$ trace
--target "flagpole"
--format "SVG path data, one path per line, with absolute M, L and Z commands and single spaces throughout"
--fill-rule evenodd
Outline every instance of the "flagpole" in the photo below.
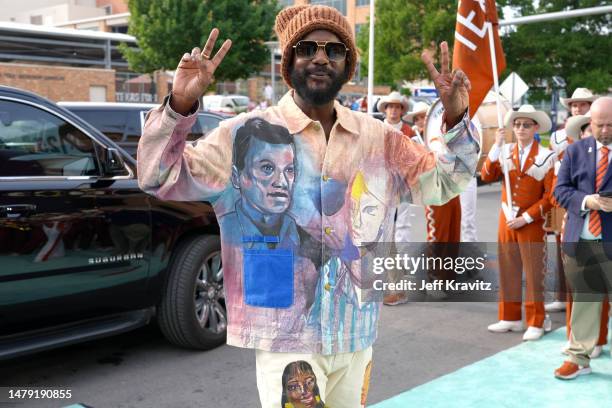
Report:
M 367 101 L 367 113 L 372 115 L 373 111 L 373 107 L 374 103 L 373 98 L 374 74 L 374 17 L 375 11 L 374 4 L 374 0 L 370 0 L 370 14 L 369 35 L 368 58 L 368 78 Z
M 503 124 L 501 110 L 501 100 L 499 90 L 496 55 L 493 33 L 493 25 L 490 21 L 486 23 L 488 33 L 490 54 L 491 56 L 492 71 L 494 83 L 494 90 L 496 97 L 497 104 L 496 104 L 498 128 L 503 128 Z M 504 206 L 502 202 L 502 208 L 504 211 L 507 221 L 514 219 L 512 212 L 512 197 L 511 186 L 506 161 L 503 152 L 503 145 L 502 143 L 501 152 L 499 158 L 503 169 L 506 192 L 506 203 L 507 209 L 503 209 Z

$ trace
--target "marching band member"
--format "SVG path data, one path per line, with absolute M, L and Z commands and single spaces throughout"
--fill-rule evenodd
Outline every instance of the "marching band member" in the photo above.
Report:
M 551 126 L 551 121 L 544 112 L 535 110 L 532 105 L 524 105 L 516 112 L 507 112 L 504 126 L 513 128 L 518 143 L 504 144 L 505 129 L 499 129 L 496 136 L 496 142 L 489 153 L 480 174 L 484 182 L 493 182 L 504 176 L 504 171 L 508 172 L 510 183 L 503 183 L 502 194 L 502 206 L 498 233 L 500 281 L 499 321 L 488 326 L 488 330 L 494 332 L 522 331 L 522 274 L 525 270 L 526 286 L 525 312 L 528 329 L 524 332 L 523 340 L 537 340 L 544 334 L 545 328 L 549 329 L 549 321 L 545 323 L 545 313 L 543 301 L 543 282 L 545 270 L 545 233 L 543 227 L 545 215 L 551 207 L 550 199 L 556 154 L 534 142 L 535 132 L 547 132 Z M 508 198 L 511 198 L 512 207 L 507 207 Z

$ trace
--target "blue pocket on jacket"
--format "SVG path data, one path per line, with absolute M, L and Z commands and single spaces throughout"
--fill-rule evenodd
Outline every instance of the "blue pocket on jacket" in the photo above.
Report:
M 288 308 L 293 305 L 294 297 L 294 280 L 293 251 L 289 249 L 243 249 L 244 293 L 245 303 L 252 306 L 275 308 Z

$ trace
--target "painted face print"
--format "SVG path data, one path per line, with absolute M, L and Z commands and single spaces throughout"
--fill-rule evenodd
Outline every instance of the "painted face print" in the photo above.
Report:
M 368 394 L 369 390 L 370 380 L 371 375 L 372 361 L 370 361 L 367 365 L 364 374 L 364 378 L 361 393 L 361 404 L 362 408 L 365 408 Z
M 282 380 L 283 387 L 282 404 L 282 408 L 322 408 L 324 405 L 320 396 L 316 377 L 309 363 L 305 361 L 296 361 L 287 365 L 284 370 Z
M 243 198 L 247 200 L 249 204 L 263 213 L 271 213 L 276 214 L 286 212 L 291 202 L 291 197 L 295 176 L 293 147 L 289 145 L 276 145 L 253 139 L 246 158 L 246 167 L 241 173 L 239 179 L 239 187 Z
M 351 235 L 354 245 L 358 246 L 362 246 L 366 243 L 370 243 L 378 241 L 380 237 L 380 230 L 386 215 L 386 207 L 382 198 L 384 196 L 386 187 L 384 182 L 375 182 L 372 180 L 366 180 L 363 172 L 358 172 L 355 177 L 351 189 L 351 215 L 352 231 Z

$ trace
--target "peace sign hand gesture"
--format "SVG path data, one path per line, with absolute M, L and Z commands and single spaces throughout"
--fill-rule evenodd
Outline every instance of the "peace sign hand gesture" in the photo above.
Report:
M 226 40 L 211 60 L 212 52 L 219 33 L 218 28 L 213 28 L 202 51 L 197 47 L 192 49 L 191 54 L 185 53 L 179 63 L 173 80 L 171 105 L 172 109 L 181 114 L 186 115 L 197 101 L 203 94 L 213 79 L 214 72 L 220 64 L 231 47 L 232 43 L 231 40 Z
M 449 64 L 450 59 L 448 45 L 445 41 L 440 44 L 441 60 L 441 71 L 438 72 L 433 63 L 433 59 L 428 50 L 422 53 L 421 57 L 437 90 L 446 113 L 446 123 L 449 128 L 457 124 L 461 119 L 469 105 L 469 98 L 468 93 L 471 88 L 470 82 L 464 72 L 460 70 L 450 71 Z

